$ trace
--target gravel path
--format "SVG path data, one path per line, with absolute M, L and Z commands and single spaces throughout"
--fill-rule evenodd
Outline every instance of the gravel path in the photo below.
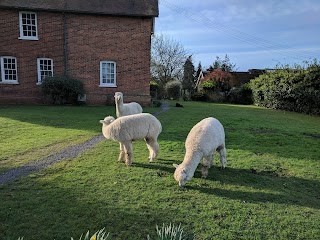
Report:
M 93 147 L 98 143 L 104 139 L 103 135 L 100 134 L 83 143 L 72 146 L 59 152 L 49 156 L 36 161 L 30 163 L 20 167 L 14 168 L 8 171 L 1 174 L 0 177 L 0 185 L 6 184 L 19 178 L 30 174 L 43 169 L 53 164 L 58 161 L 66 159 L 70 159 L 74 158 Z M 162 103 L 160 111 L 153 113 L 154 116 L 157 116 L 162 113 L 170 109 L 170 107 L 167 103 Z

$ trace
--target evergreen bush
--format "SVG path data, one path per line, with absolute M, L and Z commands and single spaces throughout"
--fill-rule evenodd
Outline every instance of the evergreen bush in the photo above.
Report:
M 248 105 L 253 103 L 252 96 L 252 91 L 249 85 L 248 84 L 244 84 L 239 87 L 232 88 L 228 93 L 226 101 L 230 103 Z
M 204 91 L 198 91 L 200 92 L 196 92 L 191 95 L 191 100 L 196 101 L 206 101 L 208 100 L 206 95 Z
M 255 79 L 251 80 L 250 84 L 253 94 L 253 100 L 256 105 L 271 108 L 292 111 L 309 114 L 320 114 L 320 66 L 315 59 L 314 62 L 310 64 L 306 67 L 302 67 L 297 65 L 293 68 L 289 68 L 288 66 L 278 69 L 274 72 L 269 73 L 262 75 Z
M 167 83 L 165 87 L 167 96 L 169 98 L 173 98 L 171 99 L 178 100 L 180 97 L 181 89 L 182 85 L 180 81 L 171 81 Z
M 42 83 L 41 86 L 42 92 L 49 102 L 53 104 L 59 104 L 59 105 L 68 103 L 75 104 L 77 103 L 78 97 L 79 95 L 83 95 L 84 93 L 83 83 L 80 80 L 72 78 L 68 76 L 55 76 L 51 77 L 46 77 Z

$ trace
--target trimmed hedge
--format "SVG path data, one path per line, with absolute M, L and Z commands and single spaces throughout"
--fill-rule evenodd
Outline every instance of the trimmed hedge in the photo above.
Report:
M 293 69 L 286 67 L 281 69 L 277 69 L 276 71 L 262 75 L 250 82 L 250 86 L 252 90 L 254 104 L 260 106 L 276 109 L 279 109 L 297 112 L 316 115 L 320 114 L 320 66 L 315 59 L 314 62 L 306 67 L 297 66 Z

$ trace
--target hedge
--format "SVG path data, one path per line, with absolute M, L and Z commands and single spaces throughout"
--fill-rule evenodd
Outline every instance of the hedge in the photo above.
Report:
M 293 68 L 286 67 L 280 68 L 274 71 L 260 76 L 249 83 L 252 90 L 254 104 L 260 106 L 276 109 L 279 109 L 297 112 L 316 115 L 320 114 L 320 66 L 315 59 L 313 63 L 307 65 L 307 67 L 302 67 L 297 65 Z

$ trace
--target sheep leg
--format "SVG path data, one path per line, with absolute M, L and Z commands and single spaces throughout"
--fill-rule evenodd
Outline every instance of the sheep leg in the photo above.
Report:
M 132 155 L 133 157 L 132 150 L 132 144 L 130 140 L 129 142 L 127 142 L 123 143 L 125 152 L 125 163 L 128 167 L 129 166 L 132 164 Z
M 227 163 L 226 156 L 226 149 L 224 145 L 223 145 L 218 149 L 220 156 L 220 161 L 222 165 L 223 170 L 225 168 Z
M 123 143 L 120 142 L 120 151 L 119 155 L 118 162 L 123 162 L 125 156 L 125 152 Z
M 148 147 L 149 152 L 149 156 L 148 158 L 151 163 L 156 157 L 157 157 L 159 149 L 159 146 L 156 139 L 154 139 L 148 138 L 150 139 L 145 139 L 147 147 Z
M 213 155 L 209 156 L 207 156 L 203 158 L 201 172 L 203 178 L 206 178 L 208 175 L 208 171 L 209 169 L 212 165 L 213 159 Z

